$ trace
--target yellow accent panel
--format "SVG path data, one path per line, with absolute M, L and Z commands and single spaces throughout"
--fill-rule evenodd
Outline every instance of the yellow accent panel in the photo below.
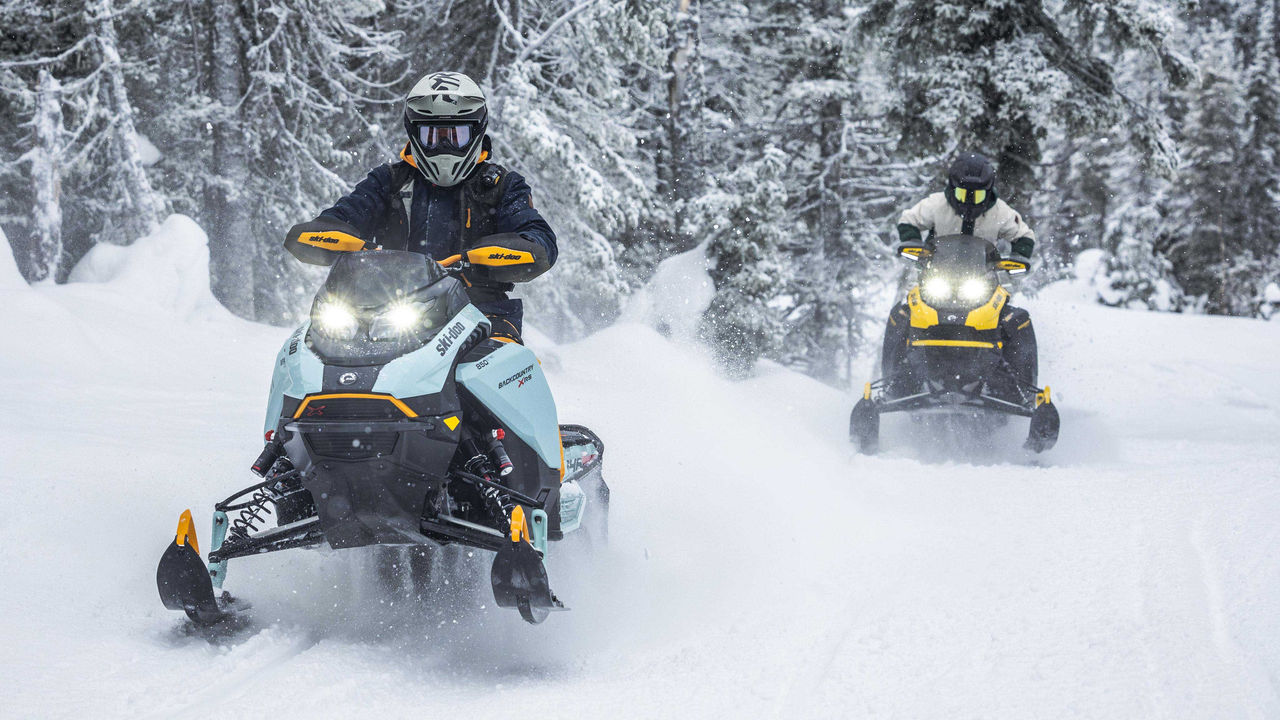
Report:
M 460 423 L 459 417 L 454 416 L 443 419 L 443 423 L 447 426 L 450 431 L 454 431 Z
M 870 382 L 864 384 L 863 398 L 870 400 L 872 392 L 872 387 Z
M 1049 386 L 1045 386 L 1041 392 L 1037 394 L 1036 401 L 1036 408 L 1043 404 L 1051 404 L 1051 392 Z
M 510 524 L 510 538 L 513 543 L 517 543 L 521 541 L 523 535 L 527 535 L 527 529 L 525 525 L 525 513 L 522 505 L 516 505 L 511 513 Z
M 1012 272 L 1025 272 L 1029 267 L 1026 262 L 1015 260 L 1005 259 L 997 262 L 997 269 Z
M 1031 321 L 1027 320 L 1016 328 L 1017 330 L 1021 330 L 1026 328 L 1026 327 L 1030 325 Z
M 405 146 L 399 154 L 400 159 L 405 161 L 413 167 L 417 168 L 416 160 L 414 158 L 411 152 L 411 147 L 407 142 Z
M 389 395 L 361 393 L 335 393 L 337 394 L 316 395 L 305 398 L 296 411 L 293 418 L 299 418 L 312 401 L 332 399 L 365 399 L 384 400 L 391 403 L 408 417 L 413 418 L 418 417 L 416 413 L 402 401 Z
M 190 546 L 198 555 L 200 552 L 196 534 L 190 509 L 186 509 L 180 516 L 175 539 L 177 545 L 186 545 L 189 540 Z
M 462 259 L 462 255 L 453 255 L 446 258 L 437 262 L 444 267 L 448 267 L 458 263 Z
M 497 246 L 486 246 L 467 251 L 466 255 L 469 262 L 475 265 L 494 267 L 535 263 L 535 258 L 531 253 L 513 250 Z
M 939 320 L 937 311 L 925 303 L 922 299 L 919 286 L 915 286 L 908 295 L 908 302 L 911 312 L 910 325 L 914 328 L 927 328 L 938 324 Z
M 566 465 L 564 455 L 563 436 L 560 436 L 560 480 L 562 483 L 566 473 Z
M 978 330 L 992 330 L 998 327 L 1000 313 L 1010 296 L 1009 292 L 1002 287 L 997 287 L 988 303 L 970 312 L 966 318 L 966 325 Z
M 329 250 L 344 252 L 353 252 L 365 249 L 366 245 L 365 241 L 355 236 L 339 231 L 318 231 L 302 233 L 298 239 L 299 243 L 318 247 Z
M 994 348 L 999 345 L 990 342 L 974 341 L 946 340 L 931 340 L 927 339 L 913 341 L 912 346 L 919 347 L 923 346 L 928 347 L 955 347 L 978 348 Z

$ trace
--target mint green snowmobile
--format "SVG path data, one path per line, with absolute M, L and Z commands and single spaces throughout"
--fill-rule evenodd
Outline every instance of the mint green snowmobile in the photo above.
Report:
M 283 550 L 324 545 L 337 549 L 370 546 L 438 546 L 457 544 L 494 553 L 490 578 L 496 605 L 516 608 L 527 622 L 538 623 L 564 606 L 551 589 L 543 560 L 557 540 L 579 533 L 598 545 L 607 536 L 609 491 L 601 473 L 603 444 L 588 428 L 559 424 L 551 391 L 536 356 L 523 345 L 490 336 L 490 321 L 471 304 L 457 273 L 469 265 L 487 265 L 491 271 L 519 273 L 523 253 L 485 247 L 438 263 L 420 254 L 396 251 L 341 252 L 316 298 L 308 321 L 288 338 L 277 357 L 268 404 L 264 449 L 251 468 L 262 480 L 215 505 L 206 564 L 201 558 L 190 510 L 182 513 L 176 536 L 163 555 L 157 571 L 158 590 L 166 608 L 183 611 L 196 625 L 217 625 L 238 614 L 243 606 L 223 590 L 230 560 Z

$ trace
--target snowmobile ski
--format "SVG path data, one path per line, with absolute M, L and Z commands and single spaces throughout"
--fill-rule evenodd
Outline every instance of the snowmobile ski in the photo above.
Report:
M 518 506 L 512 511 L 510 539 L 496 553 L 491 571 L 491 582 L 496 604 L 501 607 L 516 607 L 525 621 L 531 624 L 541 623 L 553 611 L 567 610 L 563 604 L 551 591 L 546 570 L 540 553 L 531 543 L 536 541 L 529 535 L 522 506 Z
M 226 593 L 216 596 L 208 569 L 199 556 L 198 543 L 189 508 L 181 514 L 175 539 L 163 553 L 157 569 L 157 585 L 161 599 L 165 607 L 174 610 L 183 610 L 194 623 L 203 626 L 212 626 L 224 621 L 232 614 L 229 610 L 230 598 Z

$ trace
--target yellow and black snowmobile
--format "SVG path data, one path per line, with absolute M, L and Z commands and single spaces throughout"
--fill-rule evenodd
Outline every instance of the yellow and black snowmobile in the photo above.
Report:
M 865 384 L 863 397 L 854 407 L 850 421 L 850 437 L 861 452 L 870 454 L 878 451 L 880 415 L 891 412 L 930 413 L 977 417 L 991 413 L 1030 417 L 1030 427 L 1025 447 L 1039 453 L 1055 445 L 1061 420 L 1050 396 L 1050 388 L 1037 386 L 1038 363 L 1036 341 L 1029 315 L 1007 304 L 1011 293 L 1000 284 L 1000 272 L 1015 276 L 1029 271 L 1026 261 L 1003 257 L 991 242 L 974 236 L 958 235 L 932 239 L 925 243 L 899 245 L 897 254 L 919 265 L 918 283 L 910 290 L 906 303 L 894 309 L 887 326 L 882 362 L 884 377 Z

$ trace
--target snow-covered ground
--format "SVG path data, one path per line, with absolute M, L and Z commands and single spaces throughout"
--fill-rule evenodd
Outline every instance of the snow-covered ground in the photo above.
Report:
M 563 420 L 592 426 L 608 443 L 606 475 L 614 491 L 612 542 L 598 577 L 587 583 L 552 566 L 552 580 L 573 609 L 532 628 L 511 613 L 473 607 L 455 620 L 375 600 L 360 553 L 295 552 L 232 562 L 227 587 L 256 604 L 258 628 L 221 646 L 186 636 L 155 594 L 154 567 L 184 507 L 195 509 L 203 539 L 212 502 L 250 483 L 273 356 L 287 331 L 236 320 L 210 300 L 200 230 L 173 217 L 158 235 L 128 249 L 99 248 L 67 286 L 25 286 L 0 243 L 0 583 L 0 716 L 20 718 L 536 717 L 821 718 L 1115 717 L 1210 718 L 1280 717 L 1280 484 L 1280 327 L 1273 323 L 1110 310 L 1083 303 L 1072 285 L 1050 287 L 1030 306 L 1042 341 L 1042 372 L 1063 412 L 1063 438 L 1056 450 L 1036 459 L 1011 450 L 971 462 L 924 461 L 902 441 L 912 424 L 885 422 L 883 457 L 854 456 L 845 439 L 852 396 L 772 366 L 745 383 L 723 380 L 703 353 L 651 330 L 652 323 L 682 334 L 681 310 L 650 304 L 621 324 L 567 346 L 532 340 L 552 378 Z M 687 269 L 668 268 L 672 282 L 698 281 Z M 1001 431 L 1015 444 L 1025 424 Z

